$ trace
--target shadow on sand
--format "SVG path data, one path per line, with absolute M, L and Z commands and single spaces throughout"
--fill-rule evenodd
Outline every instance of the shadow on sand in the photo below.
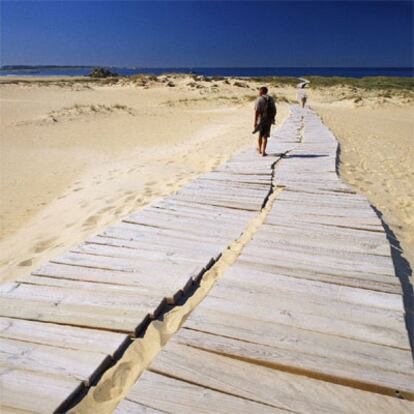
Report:
M 390 244 L 392 258 L 396 276 L 397 276 L 400 282 L 403 294 L 403 302 L 405 314 L 405 321 L 413 359 L 414 359 L 414 304 L 413 287 L 410 280 L 412 274 L 412 270 L 410 264 L 402 255 L 402 249 L 399 241 L 395 234 L 383 219 L 382 213 L 373 206 L 371 206 L 381 221 L 382 224 L 386 233 L 387 238 Z

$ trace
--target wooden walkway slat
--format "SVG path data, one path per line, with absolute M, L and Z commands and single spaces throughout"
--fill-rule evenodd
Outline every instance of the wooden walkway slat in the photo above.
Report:
M 43 345 L 53 346 L 60 349 L 67 349 L 85 351 L 90 351 L 92 348 L 96 353 L 100 353 L 113 356 L 115 352 L 122 343 L 126 341 L 128 337 L 124 334 L 111 332 L 100 330 L 86 329 L 78 327 L 56 325 L 56 324 L 5 318 L 3 316 L 0 320 L 0 338 L 9 339 Z
M 169 413 L 174 412 L 182 414 L 207 414 L 211 413 L 232 414 L 249 414 L 253 413 L 270 414 L 288 414 L 290 411 L 275 408 L 247 399 L 206 388 L 195 384 L 147 371 L 143 375 L 140 379 L 140 390 L 132 390 L 127 399 L 123 401 L 115 413 L 129 414 L 146 413 L 160 413 Z M 157 408 L 154 412 L 150 407 L 155 405 Z
M 1 405 L 2 412 L 16 413 L 17 412 L 47 414 L 53 413 L 60 404 L 80 387 L 80 382 L 76 379 L 59 375 L 47 375 L 49 374 L 14 369 L 0 368 L 0 382 L 2 387 L 1 398 L 2 398 Z
M 67 349 L 63 349 L 50 345 L 42 345 L 24 341 L 13 340 L 2 338 L 0 342 L 0 366 L 9 369 L 20 369 L 23 367 L 27 371 L 73 378 L 81 381 L 85 381 L 89 382 L 96 368 L 104 364 L 109 364 L 110 359 L 107 355 L 89 351 Z

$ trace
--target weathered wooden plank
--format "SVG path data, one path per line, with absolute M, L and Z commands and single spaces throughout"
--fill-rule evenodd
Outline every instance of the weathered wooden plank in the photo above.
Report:
M 284 410 L 258 403 L 252 400 L 231 395 L 218 391 L 204 388 L 195 384 L 182 381 L 152 372 L 146 371 L 128 395 L 127 400 L 122 401 L 114 414 L 142 413 L 147 411 L 140 411 L 142 406 L 149 406 L 161 411 L 154 412 L 189 414 L 213 413 L 230 414 L 236 413 L 241 414 L 261 413 L 262 414 L 276 414 L 289 413 L 289 411 Z M 163 398 L 159 398 L 161 394 Z
M 133 222 L 144 219 L 151 219 L 158 223 L 158 227 L 162 227 L 165 221 L 172 221 L 187 222 L 191 223 L 195 221 L 209 223 L 213 228 L 215 223 L 221 223 L 225 226 L 230 228 L 234 226 L 240 225 L 242 226 L 246 224 L 246 217 L 243 215 L 223 213 L 220 211 L 204 213 L 190 212 L 183 209 L 183 211 L 176 211 L 159 208 L 152 208 L 144 211 L 140 214 L 136 216 L 131 216 L 126 220 Z M 263 201 L 264 196 L 261 200 Z
M 321 268 L 327 268 L 334 267 L 340 270 L 353 272 L 353 273 L 385 275 L 394 278 L 395 272 L 391 258 L 386 256 L 371 255 L 352 252 L 350 253 L 325 247 L 300 246 L 286 245 L 281 243 L 270 246 L 272 247 L 257 246 L 253 242 L 243 251 L 247 255 L 256 257 L 258 262 L 263 258 L 271 257 L 274 260 L 296 260 L 311 265 L 315 264 Z
M 332 301 L 338 301 L 348 303 L 353 303 L 362 306 L 366 306 L 370 308 L 382 308 L 403 313 L 404 309 L 401 295 L 392 294 L 345 286 L 333 285 L 325 282 L 296 279 L 275 273 L 264 272 L 243 266 L 243 265 L 236 263 L 226 272 L 226 277 L 218 282 L 218 286 L 229 288 L 240 285 L 240 287 L 250 291 L 256 289 L 260 292 L 266 293 L 266 289 L 278 291 L 285 294 L 295 294 L 299 297 L 304 297 L 314 295 L 327 300 L 327 305 Z
M 23 279 L 27 282 L 42 284 L 38 279 L 35 283 L 36 277 L 53 278 L 65 280 L 75 280 L 116 285 L 145 287 L 148 289 L 156 289 L 163 296 L 170 296 L 181 289 L 190 282 L 191 277 L 181 274 L 174 274 L 161 272 L 156 275 L 149 273 L 136 273 L 77 266 L 52 263 L 49 263 L 33 272 L 32 277 L 26 277 Z
M 188 277 L 196 277 L 200 271 L 200 265 L 193 263 L 177 263 L 170 260 L 165 263 L 157 263 L 157 268 L 154 261 L 145 260 L 141 258 L 136 260 L 123 258 L 117 258 L 69 252 L 50 261 L 53 263 L 58 263 L 70 265 L 74 265 L 100 269 L 115 270 L 127 272 L 132 272 L 138 274 L 151 274 L 156 275 L 162 272 L 169 273 L 173 272 L 185 274 Z
M 370 219 L 367 217 L 356 216 L 350 217 L 343 213 L 339 212 L 336 214 L 329 215 L 317 210 L 315 210 L 313 214 L 308 209 L 300 211 L 300 208 L 296 211 L 280 207 L 276 204 L 276 209 L 271 212 L 267 218 L 266 222 L 269 224 L 276 224 L 282 218 L 285 222 L 289 220 L 301 222 L 305 227 L 307 223 L 319 223 L 332 226 L 353 228 L 374 231 L 383 232 L 383 228 L 379 221 L 374 218 Z
M 189 214 L 198 217 L 212 216 L 217 218 L 217 216 L 236 221 L 241 221 L 253 217 L 256 213 L 245 211 L 239 211 L 224 207 L 211 206 L 206 204 L 202 205 L 171 198 L 159 201 L 155 204 L 153 210 L 161 209 L 163 211 L 165 210 L 182 214 Z M 269 189 L 268 185 L 267 189 Z
M 128 335 L 100 330 L 88 329 L 65 325 L 59 325 L 34 321 L 30 321 L 0 317 L 0 337 L 4 339 L 11 339 L 19 341 L 51 346 L 62 350 L 67 349 L 72 350 L 91 351 L 102 354 L 113 355 L 124 343 L 128 339 Z
M 269 182 L 266 186 L 265 184 L 258 186 L 256 183 L 254 186 L 243 183 L 223 183 L 222 181 L 200 180 L 195 181 L 187 185 L 177 192 L 176 194 L 192 193 L 222 196 L 239 199 L 245 199 L 251 197 L 261 198 L 268 191 L 271 184 L 271 168 L 268 168 L 267 171 L 269 179 Z
M 195 200 L 193 195 L 177 195 L 176 198 L 182 200 L 188 201 L 192 201 L 195 203 L 211 205 L 215 206 L 232 208 L 240 210 L 255 211 L 260 211 L 261 205 L 258 201 L 254 202 L 234 200 L 231 200 L 223 198 L 204 196 L 200 196 Z
M 261 228 L 259 232 L 254 235 L 255 245 L 267 245 L 271 246 L 282 242 L 289 245 L 324 247 L 329 246 L 333 249 L 350 252 L 359 252 L 367 254 L 372 254 L 390 257 L 390 246 L 384 234 L 375 232 L 331 227 L 315 224 L 304 226 L 297 223 L 286 222 L 284 226 L 280 223 L 276 226 L 264 224 Z
M 139 403 L 134 400 L 128 398 L 122 400 L 120 404 L 114 412 L 116 414 L 168 414 L 168 411 L 161 411 L 157 409 L 152 408 Z
M 154 242 L 163 241 L 170 243 L 174 243 L 175 240 L 179 242 L 182 240 L 193 241 L 205 244 L 211 244 L 219 248 L 227 246 L 228 242 L 228 239 L 217 239 L 214 234 L 211 234 L 207 232 L 196 234 L 191 233 L 181 229 L 164 229 L 149 226 L 141 225 L 135 223 L 121 222 L 120 224 L 108 228 L 101 232 L 100 235 L 112 237 L 121 239 L 140 240 L 148 242 L 149 244 Z
M 179 256 L 185 254 L 187 257 L 190 253 L 194 255 L 193 257 L 203 257 L 204 261 L 208 257 L 215 257 L 221 253 L 214 244 L 201 241 L 197 244 L 190 240 L 180 239 L 170 239 L 160 238 L 159 240 L 155 239 L 149 243 L 145 241 L 128 238 L 123 239 L 98 235 L 90 238 L 85 243 L 92 244 L 96 244 L 123 247 L 144 252 L 150 251 L 153 252 L 154 250 L 166 253 L 173 256 L 178 255 Z
M 361 263 L 354 267 L 349 263 L 342 261 L 327 263 L 319 262 L 316 257 L 312 258 L 311 256 L 299 255 L 300 259 L 296 258 L 295 254 L 287 252 L 280 252 L 274 253 L 270 256 L 256 256 L 258 254 L 250 255 L 247 251 L 240 260 L 244 262 L 249 262 L 253 265 L 255 264 L 276 268 L 288 269 L 292 274 L 297 276 L 303 273 L 308 274 L 310 272 L 325 275 L 332 275 L 341 278 L 362 279 L 370 281 L 375 281 L 399 285 L 399 281 L 394 275 L 388 274 L 383 274 L 379 271 L 372 270 L 368 267 Z M 342 269 L 338 266 L 342 265 Z
M 132 332 L 147 319 L 148 315 L 152 314 L 163 302 L 159 295 L 153 296 L 129 294 L 106 284 L 104 291 L 99 286 L 89 283 L 80 289 L 37 285 L 35 290 L 31 285 L 21 284 L 11 292 L 0 295 L 0 315 L 7 317 L 61 323 L 72 325 L 107 329 L 128 332 Z
M 99 256 L 110 257 L 122 259 L 123 258 L 135 260 L 144 259 L 142 260 L 160 261 L 175 264 L 186 263 L 188 262 L 198 264 L 202 268 L 204 264 L 210 260 L 211 256 L 203 252 L 199 253 L 196 250 L 192 255 L 187 249 L 187 252 L 178 253 L 172 246 L 166 252 L 159 249 L 151 249 L 143 250 L 135 248 L 131 246 L 120 245 L 110 245 L 99 243 L 88 242 L 79 245 L 71 249 L 71 252 L 89 254 Z
M 239 226 L 232 224 L 227 224 L 224 220 L 220 221 L 211 219 L 204 219 L 201 221 L 197 219 L 179 218 L 171 219 L 146 215 L 137 215 L 139 216 L 129 217 L 123 222 L 134 223 L 154 227 L 172 229 L 194 234 L 201 235 L 207 233 L 216 237 L 222 237 L 233 238 L 235 234 L 239 233 L 243 230 L 245 223 L 241 222 Z M 208 200 L 208 204 L 214 203 L 214 201 Z M 231 204 L 226 202 L 226 206 Z
M 291 191 L 288 187 L 284 192 L 283 191 L 277 199 L 291 202 L 295 201 L 306 204 L 330 206 L 345 206 L 349 208 L 360 208 L 362 207 L 369 210 L 370 206 L 368 201 L 364 196 L 353 193 L 324 192 L 314 193 L 306 191 Z
M 314 216 L 323 217 L 322 221 L 326 219 L 340 218 L 347 222 L 354 222 L 358 223 L 363 222 L 367 225 L 376 226 L 382 229 L 382 226 L 374 212 L 360 206 L 357 208 L 349 208 L 349 206 L 326 206 L 321 203 L 320 206 L 306 202 L 301 203 L 301 205 L 297 205 L 294 201 L 279 200 L 272 212 L 269 216 L 272 217 L 276 214 L 285 213 L 282 217 L 287 217 L 299 215 L 302 215 L 306 218 Z
M 21 410 L 32 413 L 49 414 L 55 411 L 60 405 L 64 401 L 79 388 L 80 382 L 72 378 L 27 371 L 23 369 L 1 369 L 0 374 L 0 381 L 2 388 L 2 406 L 10 410 Z
M 162 287 L 154 286 L 154 283 L 145 285 L 135 285 L 107 283 L 96 283 L 88 281 L 71 279 L 65 279 L 57 277 L 50 277 L 34 275 L 30 275 L 23 279 L 19 279 L 19 283 L 22 285 L 32 286 L 32 288 L 37 288 L 37 286 L 62 288 L 67 289 L 79 289 L 83 291 L 95 292 L 99 292 L 105 295 L 116 295 L 121 297 L 123 295 L 128 298 L 134 297 L 136 301 L 142 300 L 145 302 L 149 297 L 154 298 L 167 298 L 171 301 L 181 296 L 182 292 L 181 290 L 182 286 L 177 287 L 177 291 L 169 290 Z M 186 282 L 190 285 L 191 280 Z
M 245 255 L 237 262 L 251 268 L 270 273 L 274 273 L 294 278 L 312 280 L 352 287 L 367 289 L 375 291 L 402 294 L 401 286 L 397 278 L 392 278 L 389 276 L 358 274 L 354 276 L 341 272 L 329 269 L 313 269 L 306 266 L 299 266 L 293 262 L 288 263 L 284 262 L 270 263 L 265 260 L 258 261 L 256 257 L 249 257 Z
M 87 351 L 78 349 L 75 350 L 66 348 L 62 349 L 57 347 L 29 342 L 2 338 L 0 342 L 0 366 L 10 369 L 24 369 L 31 372 L 37 372 L 41 374 L 54 375 L 73 378 L 80 381 L 88 382 L 92 380 L 96 371 L 101 367 L 109 366 L 110 362 L 110 357 L 106 354 L 95 352 L 92 349 Z

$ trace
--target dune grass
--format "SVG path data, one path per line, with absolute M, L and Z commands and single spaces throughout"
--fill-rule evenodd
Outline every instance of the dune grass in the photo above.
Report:
M 309 87 L 312 88 L 328 87 L 343 86 L 353 87 L 366 90 L 399 90 L 414 91 L 414 77 L 387 77 L 381 76 L 357 78 L 343 77 L 306 76 L 304 77 L 310 81 Z M 250 80 L 265 84 L 272 86 L 296 86 L 299 82 L 298 78 L 294 77 L 251 77 Z

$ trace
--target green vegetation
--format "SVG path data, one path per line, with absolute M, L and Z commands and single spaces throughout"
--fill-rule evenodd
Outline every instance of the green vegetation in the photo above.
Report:
M 414 78 L 410 77 L 382 77 L 378 76 L 374 77 L 352 78 L 346 77 L 333 77 L 311 76 L 305 76 L 306 79 L 310 81 L 309 88 L 316 88 L 324 87 L 345 86 L 368 90 L 401 90 L 414 91 Z M 248 79 L 273 87 L 282 86 L 296 86 L 299 82 L 298 78 L 294 77 L 253 77 Z
M 371 77 L 355 78 L 310 76 L 305 78 L 310 81 L 310 87 L 333 86 L 346 86 L 369 90 L 382 90 L 387 89 L 410 90 L 414 90 L 414 78 L 404 77 Z
M 272 87 L 285 86 L 295 86 L 300 82 L 298 78 L 296 77 L 271 76 L 267 76 L 269 77 L 254 77 L 246 78 L 246 80 L 254 81 L 263 85 L 264 87 L 264 85 Z
M 95 67 L 92 72 L 88 75 L 87 76 L 94 78 L 104 78 L 120 76 L 117 74 L 112 72 L 108 69 L 101 67 Z

